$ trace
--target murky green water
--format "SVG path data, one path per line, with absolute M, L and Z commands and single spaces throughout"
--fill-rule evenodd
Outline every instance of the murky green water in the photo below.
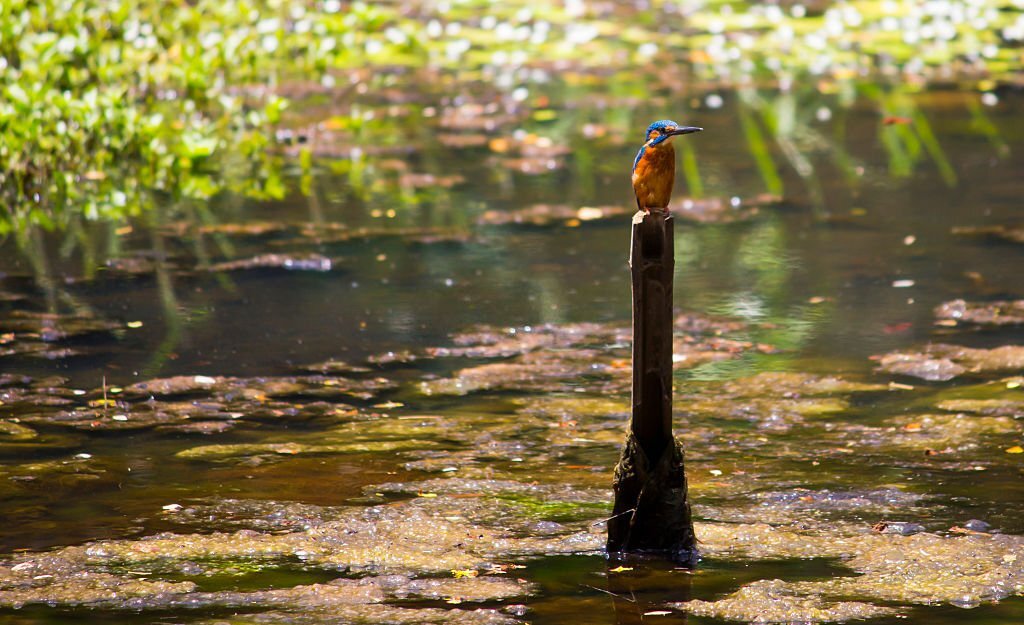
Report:
M 723 92 L 723 107 L 683 97 L 639 108 L 569 92 L 555 98 L 553 120 L 531 120 L 509 102 L 381 104 L 363 130 L 338 137 L 312 136 L 318 167 L 280 203 L 222 199 L 207 205 L 169 203 L 129 224 L 83 224 L 62 233 L 29 232 L 0 245 L 2 367 L 0 452 L 1 550 L 13 565 L 46 551 L 110 540 L 132 552 L 160 531 L 186 538 L 247 529 L 214 558 L 209 545 L 145 558 L 71 555 L 21 586 L 6 577 L 0 588 L 5 606 L 30 586 L 52 605 L 1 609 L 1 622 L 499 622 L 516 617 L 531 623 L 721 622 L 714 616 L 687 616 L 670 603 L 719 599 L 761 579 L 810 584 L 862 575 L 864 586 L 800 587 L 798 594 L 891 607 L 876 623 L 1013 623 L 1024 619 L 1024 602 L 982 592 L 957 608 L 943 592 L 963 578 L 910 580 L 903 595 L 886 595 L 904 573 L 862 562 L 875 547 L 905 557 L 910 540 L 944 540 L 920 548 L 952 563 L 962 542 L 988 540 L 948 531 L 975 518 L 1010 536 L 1024 535 L 1024 455 L 1005 451 L 1024 444 L 1019 355 L 994 364 L 950 356 L 966 370 L 944 382 L 877 370 L 880 354 L 918 351 L 931 342 L 984 349 L 1024 343 L 1024 325 L 936 324 L 935 306 L 959 298 L 972 302 L 1021 299 L 1024 247 L 994 233 L 968 235 L 955 228 L 1019 225 L 1024 146 L 1024 97 L 1005 92 L 993 107 L 953 90 L 902 96 L 912 123 L 882 124 L 878 99 L 864 92 L 846 109 L 827 95 Z M 613 574 L 599 552 L 610 482 L 628 411 L 628 167 L 645 123 L 669 115 L 708 131 L 686 140 L 697 166 L 677 181 L 727 204 L 716 211 L 678 209 L 676 308 L 712 324 L 679 323 L 676 428 L 684 443 L 695 514 L 711 530 L 762 522 L 819 540 L 868 546 L 752 551 L 709 537 L 704 562 L 694 573 L 653 561 Z M 442 592 L 385 590 L 375 601 L 392 612 L 322 612 L 297 599 L 252 593 L 391 574 L 444 580 L 466 567 L 484 579 L 525 580 L 520 595 L 485 594 L 476 602 Z M 441 555 L 403 556 L 402 531 L 374 539 L 393 554 L 335 554 L 351 541 L 392 526 L 346 515 L 412 511 L 447 527 L 439 546 L 464 524 L 481 544 L 452 542 Z M 122 586 L 110 599 L 75 608 L 74 592 L 45 594 L 51 579 L 87 574 L 195 585 L 193 606 L 142 590 L 133 604 Z M 1022 592 L 1012 569 L 1020 543 L 1008 543 L 976 556 L 1009 567 L 1004 596 Z M 877 521 L 917 522 L 927 533 L 906 537 L 871 532 Z M 184 386 L 160 392 L 134 383 L 186 375 Z M 315 551 L 315 529 L 329 526 L 335 550 Z M 538 223 L 498 223 L 502 214 L 526 209 Z M 330 360 L 348 362 L 320 375 L 302 367 Z M 590 208 L 620 206 L 623 214 L 603 220 Z M 783 198 L 747 208 L 767 190 Z M 525 565 L 495 572 L 480 562 Z M 991 400 L 988 404 L 949 404 L 954 399 Z M 835 375 L 860 386 L 820 381 Z

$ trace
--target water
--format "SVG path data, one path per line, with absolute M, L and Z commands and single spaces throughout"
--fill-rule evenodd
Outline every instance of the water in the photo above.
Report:
M 676 196 L 698 183 L 706 196 L 749 199 L 769 189 L 785 198 L 736 223 L 676 223 L 676 308 L 733 318 L 749 324 L 737 337 L 773 346 L 677 372 L 677 426 L 685 435 L 696 515 L 711 521 L 752 521 L 759 503 L 793 492 L 908 493 L 915 497 L 882 506 L 807 507 L 808 522 L 869 524 L 886 518 L 919 522 L 935 533 L 977 517 L 1010 534 L 1024 533 L 1020 458 L 1003 450 L 1021 442 L 1020 422 L 974 435 L 928 465 L 920 448 L 864 445 L 865 428 L 889 428 L 896 437 L 958 389 L 1001 377 L 986 373 L 937 384 L 875 372 L 872 356 L 938 341 L 983 348 L 1022 343 L 1022 328 L 952 329 L 934 325 L 933 307 L 952 298 L 980 301 L 1021 298 L 1021 245 L 952 232 L 954 227 L 1011 224 L 1019 219 L 1019 173 L 1024 170 L 1024 97 L 1006 92 L 995 107 L 981 107 L 975 94 L 935 90 L 912 99 L 937 139 L 893 149 L 888 141 L 909 127 L 885 124 L 869 97 L 846 109 L 818 94 L 762 94 L 769 103 L 751 108 L 739 94 L 726 93 L 723 108 L 692 110 L 683 121 L 708 129 L 685 140 L 695 152 L 700 179 L 678 175 Z M 292 177 L 288 197 L 274 203 L 225 198 L 197 208 L 163 204 L 116 237 L 117 224 L 84 224 L 74 232 L 32 232 L 0 244 L 0 290 L 26 297 L 3 305 L 4 317 L 17 310 L 85 311 L 123 327 L 65 340 L 78 354 L 55 359 L 17 355 L 0 358 L 3 373 L 66 378 L 59 388 L 102 389 L 176 375 L 286 377 L 300 365 L 336 359 L 359 365 L 378 355 L 452 344 L 451 336 L 483 323 L 500 328 L 591 322 L 628 325 L 627 215 L 604 221 L 530 226 L 477 224 L 483 214 L 541 204 L 578 206 L 632 205 L 627 173 L 642 128 L 674 106 L 635 110 L 582 103 L 559 111 L 554 121 L 509 123 L 483 140 L 505 137 L 519 124 L 552 141 L 535 149 L 544 174 L 523 174 L 519 155 L 486 147 L 448 148 L 437 136 L 474 133 L 421 124 L 421 105 L 350 140 L 366 154 L 358 159 L 319 159 L 312 182 Z M 399 384 L 367 398 L 337 400 L 384 423 L 364 440 L 392 440 L 386 421 L 429 414 L 462 427 L 423 429 L 407 450 L 352 450 L 208 462 L 174 456 L 198 445 L 331 441 L 340 421 L 325 417 L 247 419 L 227 431 L 207 435 L 155 428 L 114 431 L 31 421 L 36 438 L 0 443 L 4 477 L 0 552 L 16 553 L 169 532 L 235 530 L 222 516 L 176 520 L 162 506 L 227 500 L 294 502 L 332 508 L 407 501 L 416 494 L 402 490 L 374 495 L 377 485 L 445 477 L 436 467 L 408 464 L 430 451 L 452 452 L 452 463 L 484 463 L 497 477 L 600 489 L 617 457 L 617 417 L 561 445 L 544 425 L 510 425 L 510 416 L 535 396 L 574 397 L 572 392 L 532 393 L 508 387 L 461 396 L 424 396 L 418 384 L 488 360 L 422 358 L 405 364 L 374 365 L 358 379 L 381 375 Z M 644 564 L 619 589 L 601 556 L 588 554 L 528 558 L 519 576 L 538 585 L 524 602 L 529 622 L 623 623 L 659 618 L 667 622 L 720 623 L 709 617 L 643 614 L 689 598 L 714 600 L 758 579 L 813 580 L 854 575 L 836 558 L 755 560 L 713 554 L 692 574 L 663 563 Z M 913 392 L 854 395 L 837 411 L 789 422 L 777 431 L 765 425 L 767 407 L 750 419 L 687 414 L 690 400 L 715 396 L 717 385 L 765 371 L 796 371 L 915 386 Z M 0 622 L 199 622 L 222 614 L 217 607 L 147 611 L 34 607 L 0 612 Z M 275 568 L 201 577 L 201 591 L 267 589 L 328 581 L 340 573 L 294 562 Z M 973 609 L 894 603 L 899 613 L 877 623 L 1018 622 L 1024 614 L 1019 598 Z M 332 260 L 327 273 L 269 268 L 209 272 L 203 266 L 268 253 L 321 255 Z M 777 133 L 767 147 L 778 181 L 759 167 L 757 137 L 743 131 L 744 114 Z M 534 510 L 538 518 L 568 523 L 600 520 L 602 505 Z M 374 229 L 368 236 L 333 242 L 330 228 L 299 236 L 305 222 Z M 107 259 L 156 259 L 156 269 L 135 275 L 106 269 Z M 408 148 L 381 145 L 412 125 L 420 127 Z M 464 178 L 450 186 L 414 180 L 419 173 Z M 259 234 L 234 234 L 225 225 L 272 224 Z M 396 605 L 457 609 L 441 601 L 410 601 Z M 585 122 L 607 130 L 598 140 L 583 137 Z M 830 452 L 848 440 L 857 444 L 852 456 Z M 596 388 L 581 380 L 576 395 L 593 397 Z M 979 114 L 999 131 L 995 137 L 980 130 Z M 780 111 L 791 104 L 798 113 L 788 126 Z M 32 411 L 20 406 L 3 414 L 25 419 Z M 814 116 L 822 106 L 836 110 L 828 122 Z M 762 435 L 771 445 L 747 445 Z

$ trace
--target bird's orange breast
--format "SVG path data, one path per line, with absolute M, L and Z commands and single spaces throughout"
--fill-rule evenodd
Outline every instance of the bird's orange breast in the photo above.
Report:
M 667 208 L 670 201 L 674 184 L 675 164 L 674 150 L 671 145 L 661 145 L 647 148 L 637 163 L 632 176 L 633 187 L 640 208 L 645 210 L 651 208 Z

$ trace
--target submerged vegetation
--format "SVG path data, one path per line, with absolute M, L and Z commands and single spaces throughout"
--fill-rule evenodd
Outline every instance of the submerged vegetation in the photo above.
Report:
M 141 1 L 15 0 L 0 7 L 0 194 L 6 209 L 3 231 L 33 223 L 53 228 L 76 216 L 118 219 L 181 200 L 209 198 L 221 190 L 275 198 L 285 194 L 281 168 L 291 161 L 308 170 L 313 151 L 300 147 L 301 158 L 281 162 L 274 144 L 309 137 L 297 130 L 310 120 L 350 137 L 350 155 L 365 143 L 376 105 L 417 101 L 426 117 L 442 92 L 490 89 L 538 122 L 553 118 L 551 96 L 601 82 L 617 98 L 636 99 L 654 92 L 704 98 L 709 107 L 721 99 L 713 90 L 725 86 L 744 86 L 744 102 L 764 118 L 759 125 L 745 112 L 742 123 L 768 192 L 781 193 L 776 164 L 763 146 L 762 125 L 778 140 L 778 149 L 802 177 L 812 176 L 801 150 L 797 103 L 788 97 L 763 99 L 754 90 L 767 86 L 785 93 L 806 86 L 839 96 L 841 108 L 864 96 L 875 102 L 883 115 L 906 117 L 913 125 L 883 131 L 894 174 L 904 172 L 924 148 L 951 181 L 953 176 L 924 118 L 905 100 L 881 87 L 862 94 L 857 85 L 866 78 L 893 82 L 896 95 L 928 83 L 964 82 L 993 102 L 999 85 L 1020 83 L 1024 6 L 1009 0 L 967 2 L 851 2 L 769 5 L 734 2 L 655 2 L 648 6 L 565 4 L 541 8 L 524 3 L 439 2 L 384 4 L 330 0 L 296 3 L 283 1 L 154 3 Z M 287 102 L 319 97 L 332 101 L 327 119 L 299 111 L 282 121 Z M 684 153 L 684 174 L 697 196 L 703 187 L 693 151 Z

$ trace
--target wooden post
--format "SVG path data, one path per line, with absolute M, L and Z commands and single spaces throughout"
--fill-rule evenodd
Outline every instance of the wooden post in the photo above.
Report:
M 673 219 L 666 209 L 650 209 L 648 213 L 638 212 L 633 219 L 630 258 L 633 306 L 633 349 L 632 410 L 629 433 L 614 476 L 614 513 L 609 521 L 607 549 L 611 553 L 648 553 L 664 555 L 686 563 L 693 563 L 696 557 L 695 540 L 684 473 L 682 452 L 672 433 L 672 356 L 674 244 Z

